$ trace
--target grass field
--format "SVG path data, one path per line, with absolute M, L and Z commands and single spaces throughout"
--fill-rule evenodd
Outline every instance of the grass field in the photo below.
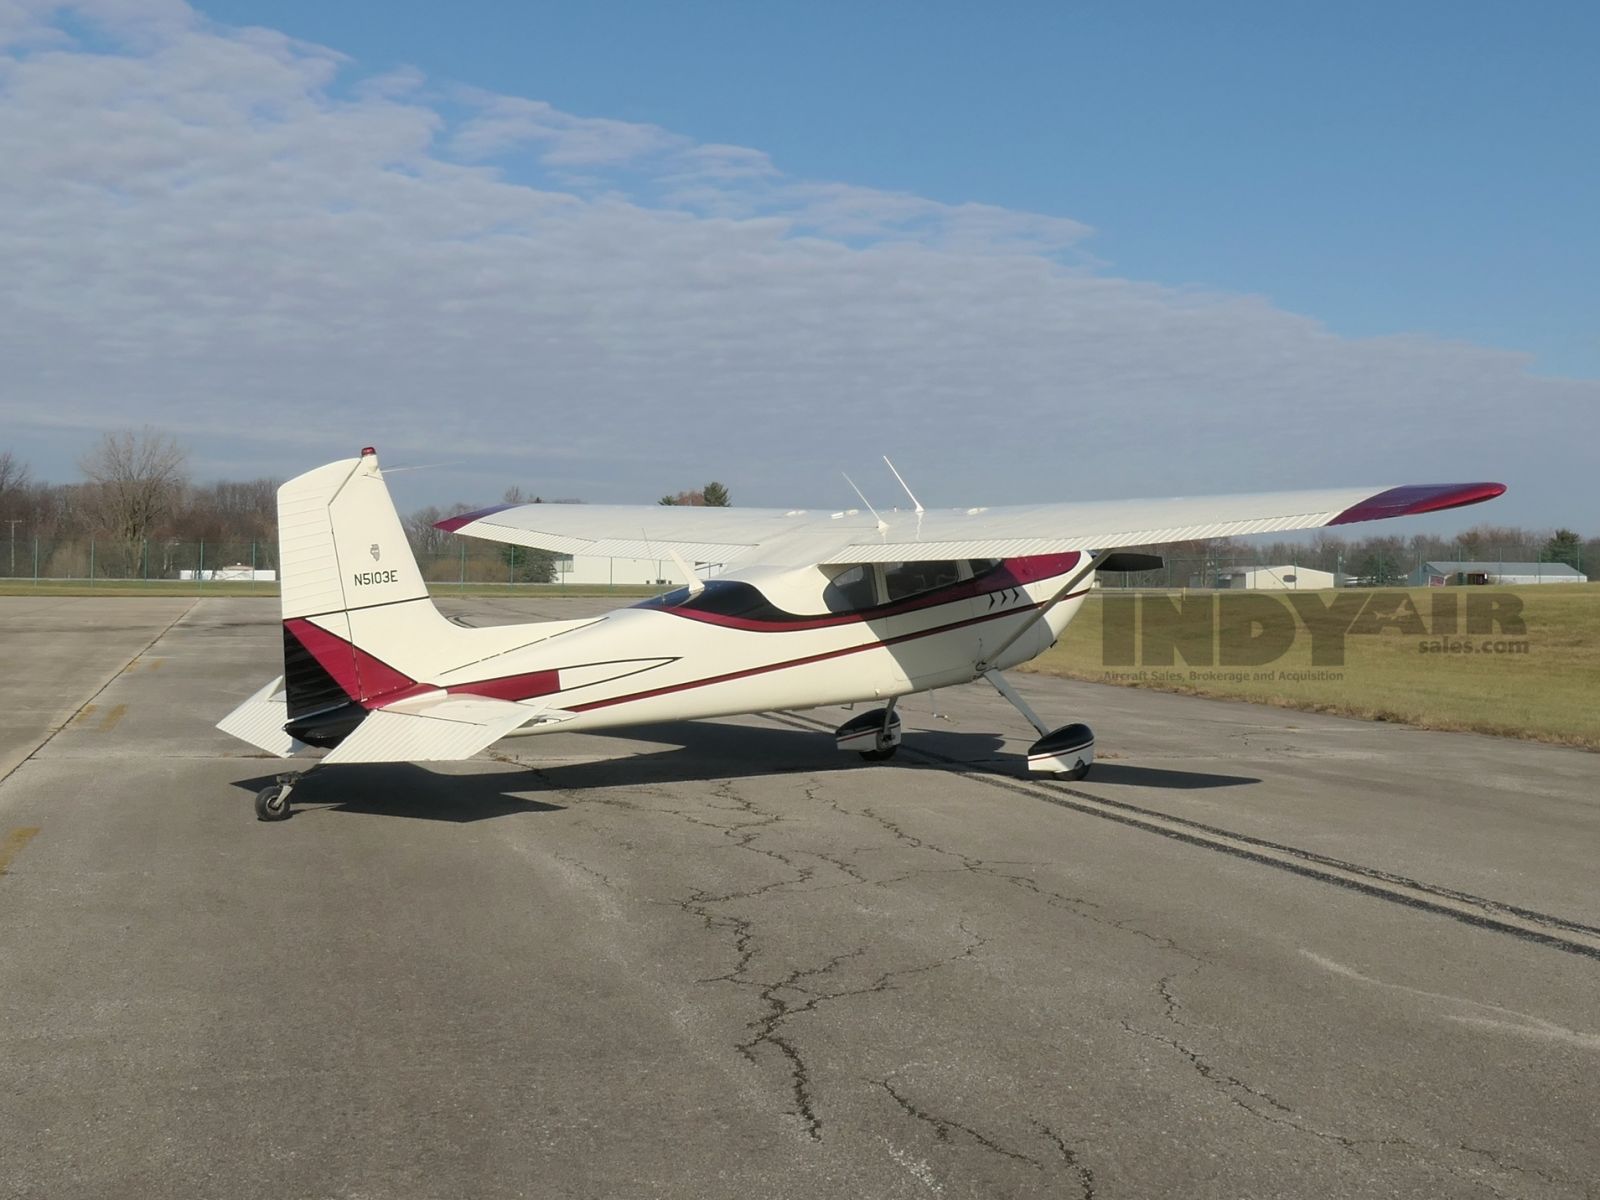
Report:
M 1356 618 L 1343 640 L 1342 663 L 1312 661 L 1313 638 L 1281 593 L 1195 593 L 1185 597 L 1146 593 L 1138 599 L 1138 638 L 1131 637 L 1126 594 L 1093 595 L 1055 647 L 1022 669 L 1084 680 L 1222 698 L 1230 698 L 1437 729 L 1473 731 L 1600 749 L 1600 585 L 1550 585 L 1533 587 L 1422 589 L 1300 594 L 1311 613 L 1338 601 L 1323 627 L 1331 635 L 1349 613 Z M 1283 606 L 1271 621 L 1293 623 L 1293 643 L 1272 661 L 1250 664 L 1250 635 L 1264 632 L 1228 607 L 1247 596 Z M 1487 605 L 1496 604 L 1514 619 L 1481 630 Z M 1195 634 L 1214 596 L 1214 634 L 1185 637 Z M 1455 618 L 1433 607 L 1439 595 L 1455 596 Z M 1178 650 L 1163 651 L 1174 640 Z

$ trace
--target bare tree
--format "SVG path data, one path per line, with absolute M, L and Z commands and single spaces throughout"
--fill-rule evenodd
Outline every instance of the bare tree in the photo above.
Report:
M 706 494 L 701 490 L 686 490 L 673 494 L 665 495 L 658 501 L 658 505 L 669 506 L 707 506 Z
M 0 498 L 8 498 L 8 494 L 14 491 L 20 492 L 28 488 L 31 481 L 29 471 L 26 465 L 16 458 L 11 450 L 0 451 Z
M 29 472 L 26 465 L 17 460 L 10 450 L 0 451 L 0 535 L 6 539 L 6 557 L 4 565 L 8 575 L 16 575 L 16 552 L 17 526 L 29 523 L 31 503 Z
M 414 511 L 401 520 L 414 555 L 421 562 L 438 558 L 450 553 L 457 545 L 456 538 L 435 526 L 440 520 L 473 511 L 475 506 L 459 501 L 444 509 L 432 505 Z
M 110 534 L 121 546 L 129 572 L 138 563 L 146 540 L 174 513 L 187 482 L 183 470 L 187 454 L 173 437 L 146 426 L 140 431 L 127 430 L 104 434 L 100 442 L 80 460 L 80 467 L 90 483 L 88 500 L 93 524 Z
M 171 535 L 187 541 L 271 542 L 276 540 L 276 480 L 263 478 L 249 481 L 220 481 L 185 489 L 169 523 Z

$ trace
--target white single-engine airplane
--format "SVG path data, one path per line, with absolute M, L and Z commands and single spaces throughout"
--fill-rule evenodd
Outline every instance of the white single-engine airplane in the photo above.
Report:
M 1490 500 L 1506 490 L 1498 483 L 1422 485 L 1180 499 L 1112 501 L 887 513 L 661 506 L 520 505 L 491 508 L 439 522 L 447 531 L 566 554 L 675 559 L 690 585 L 602 617 L 482 628 L 461 627 L 445 619 L 431 602 L 371 447 L 291 480 L 278 491 L 284 671 L 221 721 L 217 727 L 280 758 L 326 747 L 321 764 L 437 761 L 469 758 L 503 737 L 874 701 L 884 703 L 838 727 L 837 746 L 873 760 L 890 758 L 902 738 L 895 701 L 908 694 L 986 678 L 1039 731 L 1027 762 L 1034 773 L 1080 779 L 1094 760 L 1093 734 L 1082 722 L 1050 730 L 999 674 L 1052 646 L 1081 605 L 1095 571 L 1148 570 L 1161 560 L 1124 549 L 1157 543 L 1330 526 L 1437 511 Z M 261 820 L 283 820 L 300 773 L 287 773 L 256 797 Z M 720 564 L 719 575 L 703 581 L 686 564 Z

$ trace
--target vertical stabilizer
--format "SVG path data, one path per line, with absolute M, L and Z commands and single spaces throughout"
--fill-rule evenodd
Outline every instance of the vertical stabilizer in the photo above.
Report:
M 284 620 L 428 598 L 428 593 L 382 476 L 375 453 L 369 447 L 360 458 L 333 463 L 297 477 L 281 487 L 278 494 L 282 610 Z
M 373 452 L 369 447 L 360 457 L 330 464 L 294 478 L 280 488 L 278 499 L 287 732 L 313 745 L 335 745 L 361 723 L 371 705 L 412 691 L 423 669 L 455 631 L 435 610 Z

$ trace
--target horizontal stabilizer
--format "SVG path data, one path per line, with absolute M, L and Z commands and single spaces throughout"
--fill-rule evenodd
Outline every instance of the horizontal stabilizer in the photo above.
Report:
M 565 713 L 535 706 L 488 698 L 439 692 L 373 711 L 323 759 L 324 763 L 361 762 L 419 762 L 467 759 L 523 725 L 532 722 L 552 722 L 565 718 Z
M 216 728 L 278 757 L 288 757 L 308 748 L 305 744 L 284 731 L 287 716 L 286 695 L 283 689 L 284 679 L 281 675 L 264 686 L 217 724 Z

